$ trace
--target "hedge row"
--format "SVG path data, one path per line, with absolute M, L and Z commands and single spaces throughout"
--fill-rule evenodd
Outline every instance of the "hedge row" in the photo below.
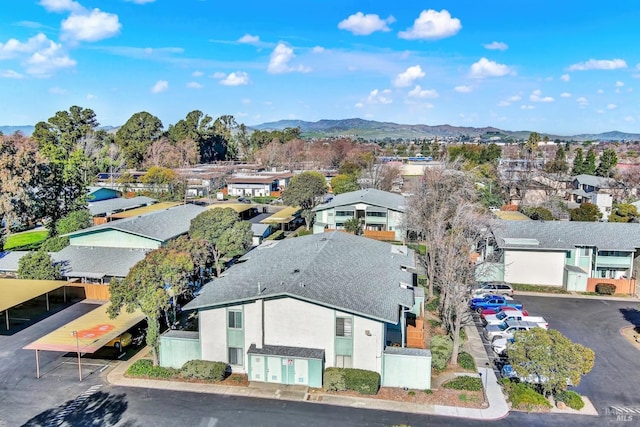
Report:
M 180 376 L 184 378 L 190 378 L 214 381 L 222 381 L 231 373 L 228 363 L 199 360 L 188 361 L 179 369 L 157 366 L 153 366 L 153 362 L 148 359 L 140 359 L 133 363 L 127 370 L 127 375 L 135 377 L 142 377 L 168 379 Z
M 503 384 L 508 395 L 513 408 L 528 411 L 530 411 L 541 408 L 546 409 L 551 407 L 551 405 L 547 399 L 542 395 L 534 390 L 529 386 L 524 383 L 515 382 L 505 378 L 503 380 Z
M 377 372 L 359 369 L 343 368 L 326 368 L 324 374 L 324 390 L 339 391 L 352 390 L 364 395 L 373 395 L 377 393 L 380 386 L 380 376 Z
M 597 283 L 595 287 L 596 294 L 597 293 L 603 295 L 611 295 L 615 294 L 616 288 L 615 284 L 605 283 Z
M 583 408 L 585 404 L 581 396 L 577 393 L 573 391 L 570 390 L 566 391 L 562 391 L 555 394 L 555 400 L 558 401 L 563 402 L 569 407 L 576 410 L 579 410 Z
M 478 391 L 482 390 L 483 386 L 481 378 L 477 377 L 467 376 L 459 376 L 454 379 L 447 382 L 443 384 L 443 388 L 450 389 L 470 391 Z

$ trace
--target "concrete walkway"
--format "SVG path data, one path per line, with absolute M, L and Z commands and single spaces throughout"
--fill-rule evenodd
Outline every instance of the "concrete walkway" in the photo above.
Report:
M 314 393 L 312 398 L 306 387 L 266 383 L 251 383 L 250 387 L 232 386 L 161 380 L 155 380 L 125 377 L 124 374 L 130 365 L 148 353 L 147 347 L 129 360 L 120 362 L 106 373 L 108 383 L 119 386 L 148 388 L 227 395 L 295 401 L 331 405 L 419 414 L 427 414 L 476 419 L 491 420 L 505 417 L 509 410 L 500 386 L 492 369 L 480 368 L 487 390 L 487 400 L 490 405 L 486 408 L 478 409 L 432 405 L 368 398 L 319 393 Z M 468 351 L 476 357 L 477 366 L 483 366 L 488 359 L 477 331 L 466 330 L 471 342 L 474 338 L 480 341 L 480 347 L 476 344 L 471 345 Z

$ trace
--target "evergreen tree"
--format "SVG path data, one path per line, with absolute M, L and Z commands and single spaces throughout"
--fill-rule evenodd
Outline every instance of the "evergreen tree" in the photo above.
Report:
M 584 173 L 584 165 L 583 152 L 582 148 L 577 148 L 575 154 L 573 165 L 571 172 L 572 175 L 579 175 Z
M 602 153 L 600 157 L 600 162 L 595 172 L 595 176 L 606 177 L 611 177 L 613 174 L 613 169 L 617 164 L 617 156 L 616 152 L 614 148 L 606 148 Z
M 590 175 L 594 175 L 596 171 L 596 157 L 595 152 L 593 147 L 590 147 L 584 160 L 583 165 L 583 171 L 582 173 Z

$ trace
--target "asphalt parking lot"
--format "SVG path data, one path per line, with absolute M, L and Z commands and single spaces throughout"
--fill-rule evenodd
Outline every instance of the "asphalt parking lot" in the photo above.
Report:
M 570 339 L 594 350 L 596 357 L 594 369 L 588 375 L 584 376 L 581 383 L 574 389 L 579 393 L 588 397 L 600 414 L 604 414 L 613 407 L 640 408 L 640 394 L 637 389 L 640 382 L 640 352 L 620 334 L 621 328 L 628 326 L 640 326 L 640 317 L 639 304 L 635 302 L 608 301 L 595 299 L 551 297 L 517 296 L 516 298 L 524 303 L 524 307 L 530 314 L 543 317 L 550 323 L 550 328 L 559 330 Z

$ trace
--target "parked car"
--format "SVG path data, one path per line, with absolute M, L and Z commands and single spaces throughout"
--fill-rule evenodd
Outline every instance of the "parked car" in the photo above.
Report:
M 500 282 L 485 282 L 480 285 L 482 286 L 472 290 L 472 296 L 475 296 L 485 294 L 497 294 L 507 296 L 514 296 L 514 289 L 509 284 Z
M 540 327 L 548 330 L 549 324 L 543 317 L 539 316 L 532 316 L 524 315 L 521 311 L 517 310 L 509 310 L 493 315 L 486 315 L 482 322 L 486 325 L 493 325 L 502 323 L 505 321 L 510 320 L 525 321 L 535 323 Z
M 508 320 L 500 324 L 494 325 L 489 325 L 484 328 L 484 337 L 490 342 L 494 339 L 498 337 L 507 338 L 513 338 L 514 333 L 518 331 L 529 330 L 533 328 L 539 326 L 535 323 L 522 321 L 512 320 Z
M 523 309 L 523 304 L 516 300 L 507 300 L 504 296 L 498 295 L 488 295 L 482 298 L 475 298 L 470 301 L 469 305 L 471 310 L 477 311 L 479 315 L 483 310 L 491 308 L 496 308 L 506 306 L 511 306 L 517 309 Z
M 491 342 L 492 350 L 499 356 L 505 356 L 508 344 L 512 344 L 515 340 L 512 338 L 496 338 Z
M 104 347 L 113 347 L 119 352 L 123 351 L 123 349 L 131 344 L 133 340 L 132 333 L 126 332 L 116 337 L 107 343 Z
M 497 314 L 504 311 L 514 310 L 518 310 L 519 311 L 525 315 L 528 315 L 528 313 L 524 308 L 520 310 L 519 310 L 515 307 L 506 305 L 508 306 L 504 306 L 493 308 L 484 309 L 480 314 L 481 319 L 483 319 L 488 315 Z

